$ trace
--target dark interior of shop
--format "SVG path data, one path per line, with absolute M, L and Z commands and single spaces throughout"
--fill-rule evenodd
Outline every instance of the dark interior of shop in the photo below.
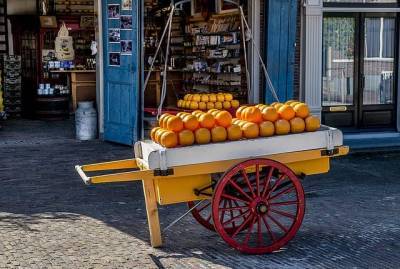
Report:
M 94 0 L 74 1 L 49 0 L 41 1 L 17 1 L 10 0 L 2 2 L 10 25 L 4 30 L 8 40 L 7 46 L 8 54 L 17 56 L 1 57 L 4 74 L 4 81 L 3 86 L 9 96 L 5 96 L 4 106 L 8 117 L 51 120 L 68 118 L 76 108 L 76 102 L 80 100 L 96 100 L 96 82 L 95 78 L 96 60 L 91 51 L 91 45 L 95 38 L 94 11 Z M 60 29 L 64 24 L 73 43 L 72 47 L 73 55 L 57 55 L 57 37 Z
M 218 93 L 232 94 L 233 98 L 241 103 L 247 102 L 248 94 L 246 86 L 245 62 L 243 50 L 240 13 L 236 5 L 225 3 L 218 7 L 215 1 L 199 1 L 198 5 L 183 4 L 175 10 L 172 22 L 170 45 L 170 52 L 167 66 L 167 95 L 163 104 L 164 109 L 208 109 L 220 106 L 225 109 L 229 109 L 230 105 L 209 102 L 212 100 L 203 100 L 188 102 L 184 102 L 184 96 L 188 94 L 208 94 L 211 99 Z M 144 62 L 145 76 L 147 76 L 168 19 L 170 1 L 145 0 L 144 9 Z M 144 98 L 145 120 L 150 117 L 152 112 L 161 104 L 163 72 L 165 61 L 165 49 L 167 42 L 166 37 L 162 43 L 160 52 L 154 62 L 154 66 L 145 91 Z

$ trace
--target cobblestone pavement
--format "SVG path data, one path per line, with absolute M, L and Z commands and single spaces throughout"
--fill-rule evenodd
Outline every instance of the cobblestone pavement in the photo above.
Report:
M 70 122 L 48 123 L 21 120 L 6 122 L 0 133 L 0 268 L 310 268 L 398 268 L 400 263 L 400 153 L 365 155 L 354 155 L 334 161 L 329 174 L 307 178 L 303 185 L 308 193 L 305 219 L 299 233 L 283 251 L 274 254 L 259 256 L 243 255 L 229 248 L 217 235 L 206 230 L 189 217 L 165 233 L 165 247 L 156 250 L 150 247 L 141 185 L 137 183 L 90 186 L 84 186 L 72 167 L 76 164 L 81 164 L 131 157 L 131 148 L 98 141 L 80 142 L 74 140 Z M 185 211 L 185 205 L 161 207 L 160 218 L 164 227 Z

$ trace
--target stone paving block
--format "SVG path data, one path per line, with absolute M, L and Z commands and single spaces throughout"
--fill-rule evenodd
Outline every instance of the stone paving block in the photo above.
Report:
M 216 234 L 204 229 L 189 216 L 164 234 L 165 246 L 153 250 L 149 245 L 149 239 L 141 183 L 134 183 L 85 186 L 74 170 L 74 165 L 127 158 L 131 157 L 132 148 L 99 141 L 78 142 L 74 139 L 72 121 L 51 123 L 21 120 L 6 122 L 0 132 L 0 268 L 202 268 L 398 268 L 400 263 L 400 186 L 399 182 L 400 166 L 400 153 L 356 155 L 336 160 L 332 163 L 332 171 L 328 174 L 307 178 L 303 183 L 307 193 L 305 218 L 299 233 L 282 251 L 269 255 L 257 256 L 243 255 L 229 248 Z M 186 204 L 160 207 L 160 217 L 163 228 L 186 211 Z

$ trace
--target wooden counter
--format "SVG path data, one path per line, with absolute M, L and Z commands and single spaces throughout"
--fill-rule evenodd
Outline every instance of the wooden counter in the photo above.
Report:
M 70 75 L 68 79 L 71 86 L 72 98 L 73 111 L 75 111 L 77 107 L 77 103 L 81 101 L 96 101 L 96 70 L 66 70 L 64 71 L 60 70 L 52 71 L 52 72 L 59 73 L 69 73 Z

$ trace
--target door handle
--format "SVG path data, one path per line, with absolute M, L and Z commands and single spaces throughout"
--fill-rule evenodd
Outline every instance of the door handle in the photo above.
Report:
M 364 90 L 365 84 L 365 77 L 363 74 L 361 77 L 361 83 L 360 81 L 361 85 L 360 84 L 362 90 L 363 88 Z

